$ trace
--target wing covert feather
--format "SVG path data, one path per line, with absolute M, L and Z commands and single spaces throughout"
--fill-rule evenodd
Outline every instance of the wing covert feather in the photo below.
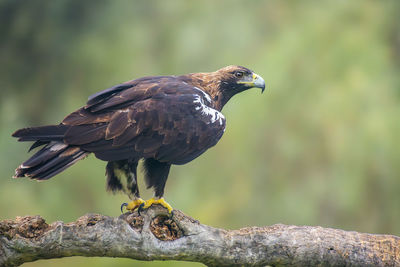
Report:
M 66 143 L 78 145 L 90 152 L 94 152 L 97 158 L 110 161 L 131 158 L 154 158 L 161 161 L 176 164 L 183 164 L 192 160 L 209 148 L 215 145 L 222 136 L 225 129 L 225 117 L 218 111 L 213 109 L 210 97 L 198 88 L 194 87 L 171 76 L 147 77 L 104 90 L 90 97 L 86 106 L 72 113 L 64 119 L 63 124 L 71 126 L 64 136 Z

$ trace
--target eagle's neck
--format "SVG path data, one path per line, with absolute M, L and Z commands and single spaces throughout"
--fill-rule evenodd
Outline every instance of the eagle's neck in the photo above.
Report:
M 186 82 L 201 89 L 210 95 L 212 100 L 214 104 L 214 108 L 221 111 L 224 106 L 234 94 L 229 94 L 229 88 L 225 88 L 228 84 L 221 81 L 221 77 L 217 73 L 214 72 L 210 73 L 194 73 L 181 76 L 185 82 Z

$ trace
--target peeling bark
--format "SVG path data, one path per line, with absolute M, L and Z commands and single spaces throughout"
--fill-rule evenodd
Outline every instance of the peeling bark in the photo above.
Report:
M 0 266 L 16 266 L 36 260 L 74 256 L 124 257 L 139 260 L 176 260 L 200 262 L 208 266 L 329 266 L 400 266 L 400 238 L 392 235 L 376 235 L 318 227 L 285 225 L 279 224 L 266 227 L 251 227 L 228 231 L 204 225 L 176 210 L 173 218 L 169 218 L 165 210 L 157 205 L 142 212 L 140 217 L 137 212 L 124 214 L 116 218 L 95 214 L 88 214 L 71 223 L 55 222 L 49 225 L 39 216 L 18 217 L 14 220 L 5 220 L 0 222 Z

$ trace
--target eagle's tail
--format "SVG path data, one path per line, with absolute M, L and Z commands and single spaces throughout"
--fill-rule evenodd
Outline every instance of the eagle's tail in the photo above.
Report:
M 18 137 L 20 141 L 35 141 L 35 142 L 30 149 L 45 145 L 31 157 L 20 165 L 15 171 L 14 178 L 21 177 L 27 177 L 38 180 L 45 180 L 50 178 L 64 170 L 90 153 L 84 151 L 78 146 L 74 146 L 63 143 L 63 139 L 64 135 L 68 127 L 64 125 L 52 125 L 47 126 L 19 129 L 11 136 Z

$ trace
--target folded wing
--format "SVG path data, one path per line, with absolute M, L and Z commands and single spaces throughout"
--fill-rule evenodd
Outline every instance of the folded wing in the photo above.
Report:
M 209 148 L 216 144 L 223 134 L 225 127 L 225 118 L 220 112 L 212 108 L 209 96 L 200 90 L 184 82 L 177 80 L 173 77 L 154 77 L 129 87 L 126 83 L 123 89 L 105 90 L 103 94 L 99 94 L 89 99 L 88 104 L 64 119 L 63 124 L 70 126 L 65 134 L 64 139 L 67 144 L 78 145 L 86 151 L 95 153 L 96 157 L 108 161 L 112 161 L 130 158 L 154 158 L 160 161 L 175 164 L 183 164 L 192 160 Z

